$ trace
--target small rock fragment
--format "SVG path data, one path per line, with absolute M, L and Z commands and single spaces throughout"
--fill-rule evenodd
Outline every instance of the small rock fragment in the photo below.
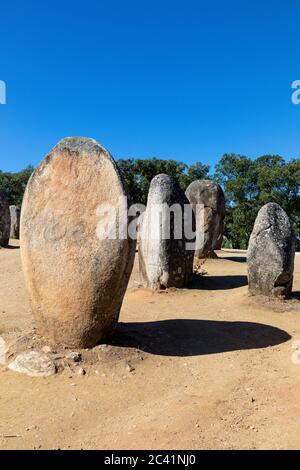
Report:
M 78 375 L 82 375 L 80 376 L 86 375 L 86 373 L 85 369 L 81 368 L 79 368 L 77 372 Z
M 66 356 L 66 357 L 68 360 L 72 360 L 74 362 L 80 362 L 81 358 L 81 354 L 79 352 L 71 351 L 73 352 L 69 352 Z
M 18 355 L 13 362 L 8 365 L 8 368 L 13 371 L 25 374 L 32 377 L 45 377 L 50 376 L 56 373 L 56 368 L 54 363 L 49 359 L 47 355 L 36 351 L 28 351 Z

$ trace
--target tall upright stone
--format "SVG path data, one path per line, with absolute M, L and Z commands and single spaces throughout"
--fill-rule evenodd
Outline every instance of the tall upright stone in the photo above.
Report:
M 108 152 L 94 140 L 85 138 L 71 137 L 62 140 L 41 163 L 30 178 L 24 197 L 21 215 L 21 252 L 23 268 L 32 308 L 37 324 L 39 333 L 52 343 L 62 344 L 72 347 L 91 347 L 111 332 L 117 321 L 133 264 L 135 252 L 135 241 L 126 237 L 128 221 L 127 212 L 123 213 L 123 235 L 119 236 L 120 220 L 117 218 L 127 192 L 117 166 Z
M 284 210 L 277 203 L 268 203 L 262 207 L 258 213 L 251 236 L 250 237 L 247 257 L 248 267 L 248 274 L 249 292 L 252 294 L 258 294 L 273 297 L 288 297 L 292 289 L 294 265 L 295 247 L 295 239 L 293 235 L 290 221 Z
M 162 289 L 170 287 L 182 287 L 191 281 L 193 269 L 194 240 L 187 237 L 184 221 L 184 215 L 190 208 L 190 220 L 192 224 L 194 218 L 192 209 L 184 193 L 176 181 L 167 175 L 161 174 L 153 178 L 150 185 L 146 210 L 141 217 L 139 239 L 139 265 L 141 282 L 146 287 L 153 289 Z
M 10 232 L 10 238 L 15 239 L 19 239 L 20 229 L 20 209 L 14 205 L 11 205 L 10 208 L 11 225 Z
M 10 228 L 11 222 L 9 205 L 8 201 L 5 195 L 1 192 L 0 193 L 0 247 L 7 247 L 9 243 L 10 232 Z
M 221 186 L 214 181 L 210 180 L 196 180 L 189 185 L 186 191 L 186 195 L 193 208 L 196 219 L 197 245 L 195 252 L 195 258 L 215 257 L 216 256 L 214 252 L 215 249 L 221 249 L 224 229 L 225 205 L 225 198 Z

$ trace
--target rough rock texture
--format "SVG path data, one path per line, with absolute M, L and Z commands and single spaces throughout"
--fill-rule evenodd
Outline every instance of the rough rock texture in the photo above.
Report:
M 293 278 L 295 249 L 295 241 L 289 219 L 284 210 L 277 203 L 268 203 L 259 210 L 250 239 L 249 243 L 247 259 L 248 263 L 248 274 L 249 290 L 251 294 L 259 294 L 269 296 L 287 297 L 291 294 Z
M 142 226 L 145 212 L 142 212 L 139 216 L 137 221 L 136 228 L 137 240 L 136 247 L 136 251 L 139 251 L 139 246 L 141 235 Z
M 10 238 L 15 239 L 19 239 L 20 229 L 20 209 L 17 207 L 13 205 L 9 207 L 11 208 L 10 209 L 11 224 L 10 231 Z
M 223 191 L 219 184 L 211 180 L 196 180 L 189 185 L 186 191 L 186 195 L 192 206 L 196 217 L 197 247 L 195 251 L 195 258 L 215 257 L 214 250 L 217 249 L 221 249 L 223 237 L 225 210 L 225 200 Z
M 32 377 L 46 377 L 56 374 L 56 369 L 55 364 L 49 359 L 46 354 L 35 351 L 28 351 L 18 355 L 13 362 L 8 365 L 8 368 L 13 371 L 25 374 Z
M 151 182 L 148 197 L 147 208 L 140 220 L 139 247 L 139 265 L 141 281 L 144 286 L 153 289 L 163 289 L 169 287 L 181 287 L 190 282 L 192 275 L 194 250 L 187 245 L 190 241 L 185 238 L 184 233 L 184 205 L 190 206 L 188 200 L 176 181 L 164 174 L 159 174 Z M 169 208 L 176 203 L 180 215 L 178 218 L 173 216 L 169 217 Z M 181 238 L 176 239 L 176 236 L 182 232 Z M 159 212 L 161 209 L 161 218 L 159 218 Z M 192 218 L 194 219 L 191 207 Z
M 8 351 L 8 347 L 5 341 L 1 336 L 0 339 L 0 364 L 5 364 L 6 362 L 6 355 Z
M 72 347 L 91 347 L 110 333 L 118 320 L 120 309 L 133 265 L 136 241 L 128 238 L 123 239 L 115 231 L 115 239 L 99 237 L 99 228 L 106 227 L 107 211 L 109 207 L 118 212 L 120 208 L 120 198 L 128 197 L 123 181 L 113 159 L 97 142 L 91 139 L 70 137 L 62 140 L 40 164 L 29 181 L 24 197 L 21 215 L 21 252 L 24 275 L 39 333 L 52 343 L 62 344 Z M 125 217 L 125 238 L 128 222 L 127 211 Z
M 8 246 L 9 242 L 10 230 L 11 221 L 10 216 L 10 211 L 8 201 L 6 197 L 3 193 L 0 193 L 0 246 L 4 247 Z

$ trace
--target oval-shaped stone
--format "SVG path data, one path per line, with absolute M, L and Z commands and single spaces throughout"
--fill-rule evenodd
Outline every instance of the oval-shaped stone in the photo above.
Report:
M 225 210 L 225 198 L 221 186 L 212 180 L 194 180 L 188 187 L 186 191 L 186 195 L 194 210 L 196 221 L 197 243 L 197 247 L 195 251 L 195 258 L 215 257 L 216 256 L 214 252 L 215 249 L 221 249 L 223 237 Z
M 15 239 L 19 239 L 20 229 L 20 209 L 14 205 L 11 205 L 10 208 L 11 225 L 10 232 L 10 238 Z
M 10 228 L 11 222 L 9 205 L 7 197 L 1 192 L 0 193 L 0 246 L 3 247 L 7 247 L 9 243 L 10 232 Z
M 119 225 L 106 236 L 103 236 L 105 220 L 112 219 L 111 213 L 118 214 L 127 194 L 124 184 L 117 167 L 110 154 L 94 140 L 83 138 L 66 138 L 60 142 L 40 164 L 29 180 L 24 197 L 21 214 L 21 252 L 23 268 L 32 308 L 37 324 L 39 333 L 51 342 L 66 345 L 70 347 L 91 347 L 110 333 L 117 321 L 133 264 L 135 251 L 135 241 L 125 236 L 128 223 L 127 212 L 123 213 L 123 224 L 126 230 L 120 236 L 118 231 Z M 109 213 L 108 219 L 102 219 L 105 213 Z
M 292 289 L 294 265 L 295 247 L 295 239 L 293 235 L 290 221 L 285 211 L 277 203 L 268 203 L 259 210 L 249 242 L 247 257 L 249 290 L 251 294 L 259 294 L 267 296 L 286 297 L 290 295 Z
M 187 237 L 184 220 L 190 216 L 190 232 L 193 236 L 194 220 L 192 208 L 184 193 L 176 181 L 167 175 L 161 174 L 152 179 L 149 190 L 146 210 L 140 218 L 139 247 L 139 265 L 141 282 L 146 287 L 153 289 L 163 289 L 169 287 L 182 287 L 191 281 L 193 269 L 194 239 Z

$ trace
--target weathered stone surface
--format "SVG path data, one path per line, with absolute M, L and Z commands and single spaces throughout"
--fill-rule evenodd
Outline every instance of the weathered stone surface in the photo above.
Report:
M 287 297 L 291 292 L 293 279 L 295 248 L 295 241 L 289 219 L 284 210 L 277 203 L 268 203 L 259 210 L 250 239 L 247 256 L 249 289 L 250 293 L 271 296 Z
M 10 227 L 11 221 L 10 216 L 10 212 L 8 200 L 4 194 L 0 192 L 0 245 L 1 247 L 5 247 L 9 245 Z
M 10 238 L 15 239 L 19 239 L 20 229 L 20 209 L 17 207 L 13 205 L 11 206 L 10 207 L 11 226 L 10 231 Z
M 120 210 L 120 199 L 128 196 L 123 181 L 115 163 L 107 151 L 92 139 L 80 138 L 66 138 L 60 142 L 41 163 L 31 177 L 25 193 L 21 215 L 21 256 L 26 283 L 30 296 L 32 308 L 40 334 L 53 343 L 63 344 L 72 348 L 93 346 L 111 332 L 117 321 L 133 264 L 135 252 L 135 240 L 124 238 L 115 233 L 115 239 L 99 237 L 99 227 L 103 228 L 108 208 Z M 125 213 L 125 237 L 128 223 L 127 213 Z
M 192 210 L 184 193 L 175 180 L 164 174 L 159 174 L 151 182 L 148 196 L 147 207 L 140 220 L 139 245 L 139 265 L 141 281 L 144 286 L 153 289 L 161 289 L 169 287 L 181 287 L 187 284 L 191 280 L 193 267 L 193 258 L 194 254 L 193 247 L 189 249 L 188 243 L 192 240 L 186 240 L 184 233 L 184 205 L 189 206 L 192 215 Z M 180 211 L 180 217 L 169 217 L 170 210 L 168 209 L 175 204 Z M 176 233 L 180 234 L 181 230 L 181 234 L 180 238 L 176 239 Z M 161 211 L 161 219 L 159 219 L 159 211 Z
M 225 210 L 225 200 L 223 191 L 219 184 L 211 180 L 196 180 L 189 185 L 186 191 L 186 195 L 192 206 L 196 217 L 197 247 L 195 251 L 195 258 L 213 257 L 217 255 L 213 254 L 215 249 L 221 249 L 223 237 Z
M 35 351 L 28 351 L 18 355 L 13 362 L 8 365 L 8 368 L 13 371 L 25 374 L 32 377 L 47 377 L 52 375 L 56 373 L 56 368 L 54 363 L 49 359 L 46 354 Z
M 136 227 L 136 232 L 137 240 L 136 247 L 136 251 L 139 251 L 139 246 L 141 235 L 142 226 L 145 212 L 142 212 L 138 217 Z
M 8 351 L 8 347 L 5 341 L 1 336 L 0 339 L 0 364 L 5 364 L 6 362 L 6 355 Z

